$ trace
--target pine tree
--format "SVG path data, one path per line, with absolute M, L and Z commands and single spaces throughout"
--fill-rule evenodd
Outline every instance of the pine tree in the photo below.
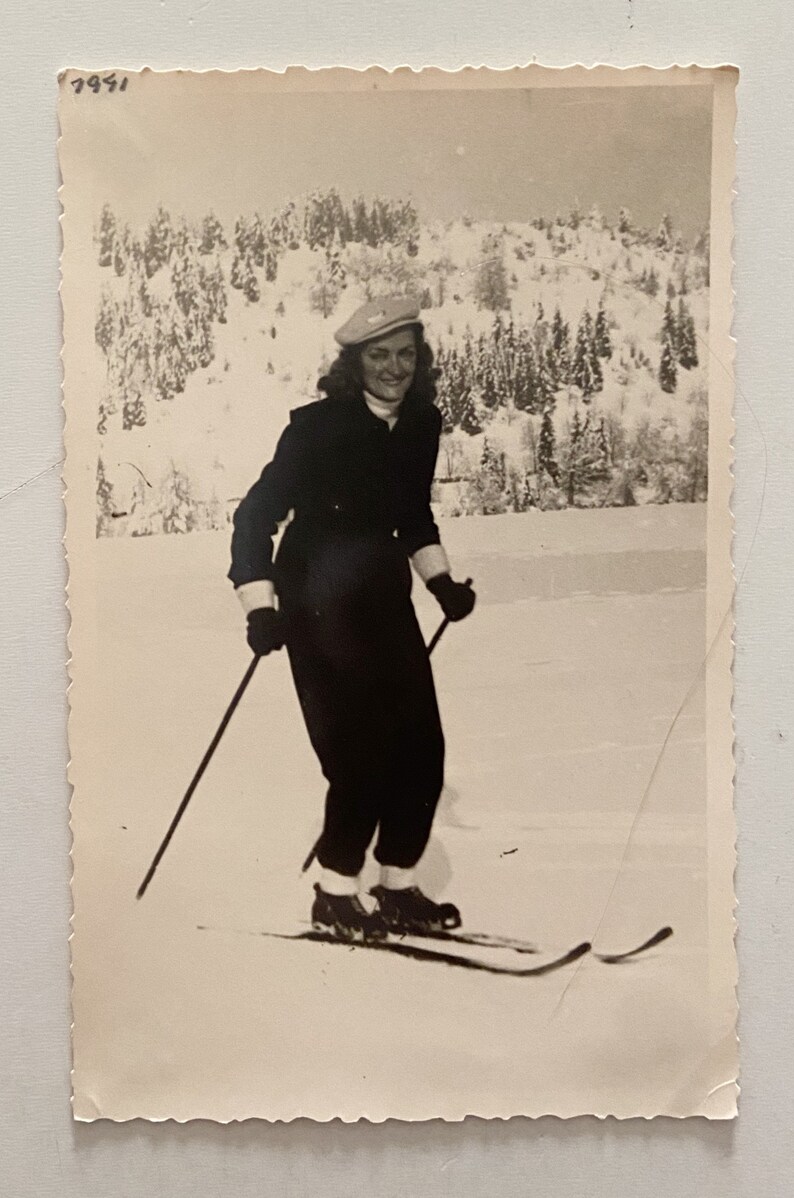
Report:
M 526 511 L 533 509 L 537 507 L 537 496 L 532 484 L 532 477 L 531 472 L 527 470 L 524 474 L 522 487 L 520 495 L 519 510 Z
M 211 272 L 202 270 L 200 278 L 204 301 L 209 319 L 222 324 L 226 323 L 227 298 L 223 273 L 219 259 L 216 259 L 215 265 Z
M 242 290 L 245 284 L 246 273 L 245 268 L 245 264 L 246 260 L 237 254 L 233 259 L 230 275 L 230 286 L 238 290 Z
M 261 219 L 258 213 L 255 213 L 250 226 L 250 251 L 253 264 L 255 267 L 260 269 L 264 266 L 265 250 L 265 235 Z
M 621 207 L 619 212 L 618 221 L 618 231 L 623 235 L 631 234 L 633 230 L 631 214 L 627 208 Z
M 483 240 L 481 251 L 484 259 L 477 270 L 474 286 L 474 297 L 479 308 L 497 313 L 509 307 L 508 295 L 507 274 L 504 263 L 502 246 L 496 238 L 489 236 Z
M 498 514 L 505 511 L 506 505 L 507 474 L 504 454 L 499 453 L 485 437 L 478 474 L 475 483 L 479 510 L 484 514 Z
M 235 228 L 234 241 L 238 256 L 242 261 L 250 254 L 250 235 L 246 218 L 242 216 L 235 221 Z
M 114 240 L 113 255 L 113 268 L 116 276 L 121 277 L 126 273 L 131 242 L 131 237 L 129 227 L 125 225 L 121 232 L 117 232 Z
M 461 395 L 457 407 L 456 417 L 458 425 L 467 435 L 472 436 L 478 435 L 482 430 L 482 425 L 479 418 L 473 395 L 470 389 L 466 388 Z
M 159 269 L 167 263 L 171 252 L 173 233 L 170 217 L 164 208 L 160 205 L 154 218 L 147 228 L 143 249 L 143 259 L 147 278 L 151 278 Z
M 215 213 L 211 212 L 203 218 L 199 248 L 199 252 L 203 255 L 207 255 L 218 249 L 227 249 L 227 244 L 221 223 Z
M 162 517 L 162 532 L 167 533 L 187 533 L 196 526 L 196 504 L 191 489 L 188 477 L 182 471 L 178 470 L 172 460 L 168 471 L 161 482 L 159 498 L 159 504 Z
M 667 393 L 672 393 L 675 391 L 677 382 L 677 374 L 674 353 L 669 343 L 665 341 L 663 346 L 659 370 L 659 380 L 662 390 Z
M 593 338 L 593 323 L 589 311 L 585 310 L 579 324 L 574 354 L 572 376 L 574 384 L 581 390 L 583 397 L 588 398 L 602 387 L 603 381 L 599 361 L 594 349 Z
M 679 331 L 671 303 L 668 299 L 665 305 L 661 336 L 662 344 L 668 346 L 673 360 L 677 359 L 679 347 Z
M 570 326 L 563 320 L 559 307 L 555 311 L 552 323 L 552 344 L 555 360 L 555 382 L 559 385 L 566 385 L 570 382 L 571 362 Z
M 550 407 L 546 407 L 543 412 L 538 447 L 538 472 L 547 474 L 557 486 L 559 474 L 559 469 L 556 459 L 556 440 Z
M 125 391 L 122 407 L 122 428 L 127 431 L 135 427 L 146 426 L 146 408 L 141 393 L 136 390 Z
M 243 293 L 246 299 L 250 303 L 257 303 L 260 298 L 260 290 L 258 281 L 250 258 L 246 258 L 243 267 Z
M 113 488 L 106 476 L 102 458 L 100 455 L 97 461 L 96 494 L 97 505 L 96 510 L 96 537 L 106 535 L 112 526 L 114 506 L 112 500 Z
M 657 248 L 667 253 L 671 249 L 673 244 L 672 223 L 668 214 L 664 214 L 660 223 L 655 242 Z
M 531 412 L 535 410 L 541 395 L 540 378 L 540 365 L 536 360 L 531 342 L 518 346 L 515 358 L 515 372 L 513 386 L 513 395 L 515 407 L 519 410 Z
M 101 213 L 97 238 L 99 250 L 98 255 L 98 263 L 100 267 L 107 267 L 111 265 L 113 260 L 114 244 L 116 229 L 115 218 L 109 204 L 105 203 Z
M 697 345 L 694 320 L 684 300 L 680 298 L 678 307 L 677 330 L 678 361 L 682 368 L 689 370 L 698 365 L 699 361 L 697 351 Z
M 598 306 L 594 329 L 594 348 L 597 358 L 609 359 L 612 357 L 612 347 L 608 324 L 602 298 Z
M 103 286 L 98 313 L 95 325 L 95 341 L 106 357 L 110 354 L 110 350 L 113 343 L 116 324 L 116 315 L 110 292 L 107 288 Z

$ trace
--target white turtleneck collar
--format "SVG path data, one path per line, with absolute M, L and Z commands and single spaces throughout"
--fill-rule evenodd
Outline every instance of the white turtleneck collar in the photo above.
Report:
M 387 422 L 390 430 L 392 430 L 397 421 L 402 401 L 396 402 L 397 403 L 385 401 L 374 396 L 365 390 L 364 395 L 365 401 L 369 409 L 374 415 Z

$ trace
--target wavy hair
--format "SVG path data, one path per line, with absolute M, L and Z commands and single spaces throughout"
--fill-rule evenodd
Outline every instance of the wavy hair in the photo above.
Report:
M 365 343 L 343 347 L 326 373 L 319 378 L 316 389 L 332 399 L 354 400 L 360 398 L 363 390 L 363 374 L 361 356 Z M 419 406 L 432 405 L 437 397 L 436 380 L 441 372 L 433 365 L 434 359 L 432 350 L 425 338 L 422 324 L 416 323 L 409 326 L 414 334 L 417 355 L 414 377 L 402 403 Z

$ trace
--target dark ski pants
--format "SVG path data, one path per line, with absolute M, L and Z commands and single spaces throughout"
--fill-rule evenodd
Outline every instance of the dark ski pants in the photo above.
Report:
M 370 606 L 327 606 L 322 614 L 306 609 L 290 612 L 288 650 L 292 673 L 310 739 L 328 783 L 324 826 L 318 852 L 320 866 L 348 876 L 360 873 L 366 852 L 377 829 L 375 856 L 379 863 L 408 869 L 417 863 L 427 844 L 443 782 L 444 744 L 430 662 L 409 594 L 401 588 L 394 595 L 380 594 Z

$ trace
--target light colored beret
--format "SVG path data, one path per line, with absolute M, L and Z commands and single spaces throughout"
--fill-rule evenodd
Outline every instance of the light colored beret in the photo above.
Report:
M 353 314 L 334 334 L 335 339 L 341 347 L 356 345 L 387 334 L 407 324 L 418 323 L 420 318 L 420 305 L 414 297 L 394 297 L 370 301 L 359 308 Z

